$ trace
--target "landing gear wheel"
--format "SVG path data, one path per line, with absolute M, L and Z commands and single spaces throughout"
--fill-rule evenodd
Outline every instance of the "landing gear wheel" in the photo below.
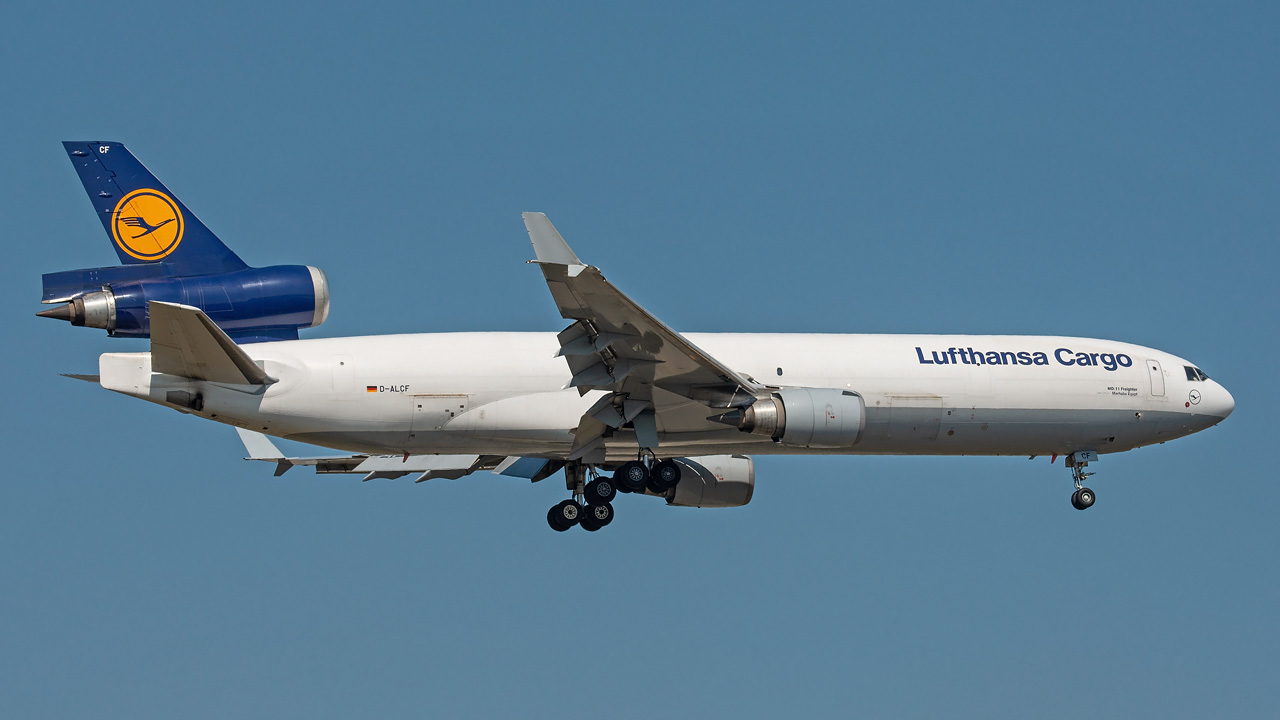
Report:
M 580 520 L 580 524 L 583 529 L 592 532 L 596 531 L 612 522 L 614 515 L 614 509 L 610 503 L 605 502 L 588 506 L 584 511 Z
M 597 505 L 611 502 L 614 498 L 618 489 L 612 479 L 605 477 L 601 477 L 587 483 L 584 492 L 588 505 Z
M 681 469 L 674 461 L 667 459 L 656 463 L 651 470 L 651 488 L 661 495 L 677 485 L 681 478 Z
M 616 484 L 623 487 L 632 492 L 643 492 L 646 488 L 650 475 L 648 468 L 643 463 L 636 461 L 631 461 L 622 465 L 614 475 L 614 480 Z
M 552 528 L 558 531 L 565 531 L 579 522 L 582 517 L 582 506 L 570 498 L 551 508 L 548 514 L 548 522 Z
M 558 523 L 556 514 L 559 506 L 549 508 L 547 515 L 547 521 L 549 526 L 554 530 L 558 532 L 564 532 L 568 530 L 569 526 Z
M 1074 492 L 1071 499 L 1073 507 L 1079 510 L 1083 510 L 1087 509 L 1093 505 L 1096 499 L 1094 492 L 1091 489 L 1082 487 Z

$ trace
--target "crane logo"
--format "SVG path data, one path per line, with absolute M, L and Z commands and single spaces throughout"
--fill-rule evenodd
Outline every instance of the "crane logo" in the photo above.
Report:
M 165 193 L 152 189 L 142 189 L 126 194 L 113 209 L 111 228 L 114 241 L 125 253 L 137 259 L 148 262 L 161 260 L 173 252 L 182 239 L 184 227 L 182 214 L 176 202 Z

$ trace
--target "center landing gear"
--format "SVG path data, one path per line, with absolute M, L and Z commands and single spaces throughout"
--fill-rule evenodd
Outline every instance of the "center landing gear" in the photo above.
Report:
M 1066 456 L 1066 466 L 1071 469 L 1073 479 L 1076 489 L 1071 498 L 1072 506 L 1078 510 L 1085 510 L 1092 506 L 1096 499 L 1094 492 L 1083 485 L 1083 481 L 1095 473 L 1085 471 L 1089 461 L 1096 461 L 1098 457 L 1097 453 L 1092 451 L 1079 451 Z

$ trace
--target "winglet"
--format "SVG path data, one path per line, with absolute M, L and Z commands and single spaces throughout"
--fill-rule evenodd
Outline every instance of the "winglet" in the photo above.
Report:
M 536 212 L 524 212 L 522 216 L 534 248 L 538 263 L 585 267 L 585 263 L 581 261 L 567 244 L 544 213 Z
M 150 306 L 152 370 L 156 372 L 207 381 L 243 385 L 265 385 L 278 382 L 260 367 L 201 310 L 191 306 L 151 300 Z

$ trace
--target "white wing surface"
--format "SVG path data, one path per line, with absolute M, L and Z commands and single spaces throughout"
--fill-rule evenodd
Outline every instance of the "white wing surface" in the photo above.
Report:
M 295 466 L 314 466 L 318 474 L 364 474 L 363 481 L 382 478 L 393 479 L 416 473 L 415 483 L 437 478 L 458 479 L 479 470 L 494 469 L 507 458 L 502 456 L 458 455 L 355 455 L 312 457 L 285 457 L 265 434 L 241 428 L 235 428 L 249 455 L 244 459 L 274 462 L 278 465 L 274 475 L 280 476 Z
M 561 316 L 573 322 L 557 336 L 572 375 L 569 385 L 583 394 L 595 389 L 609 392 L 582 417 L 568 460 L 602 461 L 604 440 L 614 431 L 625 426 L 633 429 L 640 447 L 658 448 L 658 433 L 724 432 L 725 425 L 707 420 L 712 408 L 740 407 L 750 403 L 761 386 L 704 352 L 686 338 L 663 323 L 607 281 L 598 268 L 582 263 L 543 213 L 522 214 L 541 269 Z

